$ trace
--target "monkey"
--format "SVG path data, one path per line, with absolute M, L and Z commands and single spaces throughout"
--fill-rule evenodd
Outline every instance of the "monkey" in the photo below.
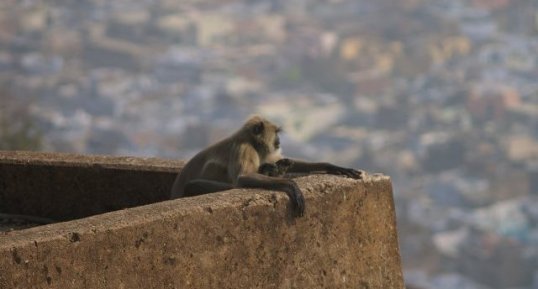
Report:
M 199 195 L 238 188 L 258 188 L 285 192 L 290 199 L 295 216 L 304 216 L 305 202 L 302 192 L 293 179 L 282 177 L 287 173 L 293 173 L 306 174 L 319 172 L 337 175 L 342 175 L 360 180 L 362 172 L 354 169 L 341 167 L 325 162 L 309 162 L 282 157 L 279 134 L 282 128 L 262 117 L 256 115 L 249 118 L 242 127 L 230 136 L 202 150 L 189 160 L 177 176 L 173 184 L 171 192 L 171 199 Z

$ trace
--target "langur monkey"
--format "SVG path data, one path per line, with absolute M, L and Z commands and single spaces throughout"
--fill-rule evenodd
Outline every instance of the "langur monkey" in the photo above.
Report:
M 279 135 L 281 128 L 266 119 L 259 116 L 253 116 L 234 134 L 212 145 L 195 155 L 184 167 L 176 178 L 172 188 L 171 195 L 172 199 L 189 196 L 193 196 L 236 188 L 259 188 L 286 192 L 289 197 L 296 215 L 301 217 L 304 213 L 305 205 L 303 194 L 295 182 L 291 179 L 282 177 L 287 173 L 306 174 L 318 172 L 345 176 L 357 179 L 361 179 L 361 172 L 350 168 L 344 168 L 328 163 L 311 163 L 282 157 Z

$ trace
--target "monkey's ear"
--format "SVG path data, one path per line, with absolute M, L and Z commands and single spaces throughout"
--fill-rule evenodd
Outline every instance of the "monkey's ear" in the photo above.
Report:
M 252 129 L 254 135 L 258 135 L 262 133 L 263 132 L 265 127 L 263 121 L 261 121 L 255 124 L 254 125 Z

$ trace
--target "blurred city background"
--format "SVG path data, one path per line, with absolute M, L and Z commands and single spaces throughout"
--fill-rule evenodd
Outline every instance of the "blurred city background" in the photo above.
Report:
M 233 132 L 250 114 L 259 113 L 284 126 L 283 146 L 286 156 L 325 161 L 390 175 L 393 180 L 405 279 L 411 288 L 436 289 L 538 288 L 538 0 L 216 0 L 96 0 L 74 1 L 1 0 L 0 5 L 0 150 L 36 150 L 188 159 L 201 148 Z

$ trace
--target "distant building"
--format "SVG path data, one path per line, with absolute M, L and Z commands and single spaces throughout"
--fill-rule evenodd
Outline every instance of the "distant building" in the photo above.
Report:
M 511 0 L 471 0 L 472 4 L 474 7 L 486 9 L 491 10 L 499 9 L 507 7 L 510 3 L 515 2 Z
M 213 14 L 205 13 L 201 14 L 194 18 L 197 34 L 197 44 L 201 47 L 209 47 L 221 43 L 226 43 L 226 39 L 229 38 L 234 30 L 232 19 L 223 14 Z
M 472 117 L 479 120 L 498 119 L 503 118 L 510 108 L 521 106 L 521 100 L 519 92 L 512 88 L 508 87 L 488 86 L 487 88 L 485 85 L 477 87 L 471 89 L 467 97 L 466 106 Z

